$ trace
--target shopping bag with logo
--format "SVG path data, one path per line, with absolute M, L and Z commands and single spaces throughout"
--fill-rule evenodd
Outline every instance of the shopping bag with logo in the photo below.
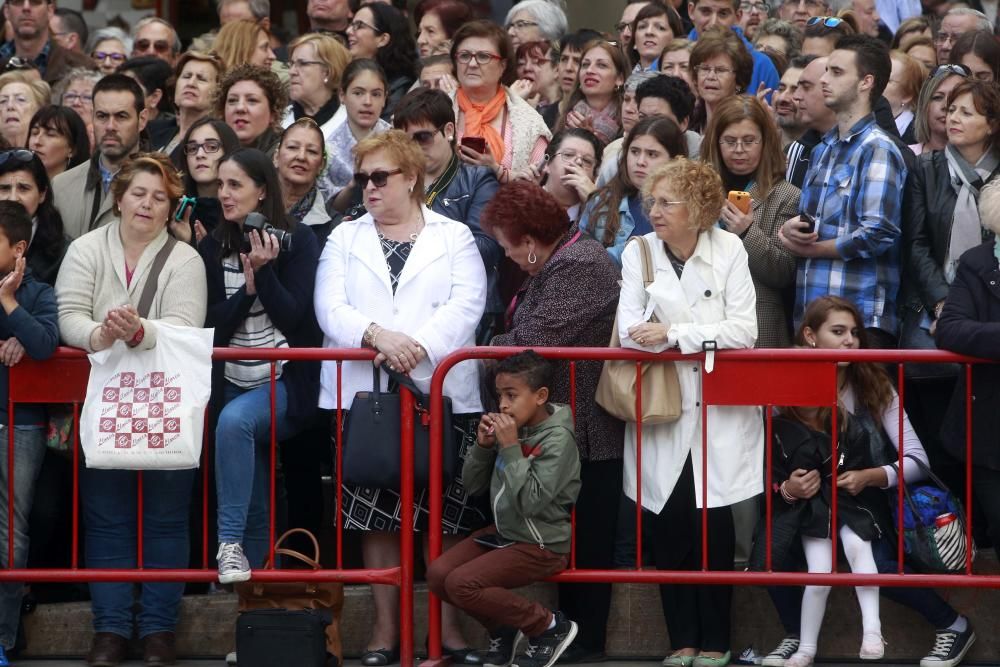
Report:
M 80 437 L 88 468 L 106 469 L 151 469 L 172 470 L 198 468 L 203 435 L 204 413 L 211 391 L 211 359 L 214 330 L 171 325 L 157 321 L 157 344 L 149 350 L 134 350 L 118 340 L 112 347 L 90 355 L 91 369 L 87 393 L 81 416 Z

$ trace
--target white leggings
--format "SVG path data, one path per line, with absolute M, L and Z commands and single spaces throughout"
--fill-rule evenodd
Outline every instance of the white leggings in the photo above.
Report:
M 803 597 L 801 620 L 801 634 L 799 652 L 812 656 L 816 656 L 819 632 L 825 612 L 827 598 L 830 590 L 830 586 L 806 586 Z M 840 540 L 853 573 L 876 574 L 877 570 L 870 542 L 863 540 L 846 525 L 840 528 Z M 878 586 L 858 586 L 856 592 L 862 614 L 863 633 L 881 635 Z M 828 573 L 832 571 L 832 540 L 825 538 L 802 537 L 809 572 Z

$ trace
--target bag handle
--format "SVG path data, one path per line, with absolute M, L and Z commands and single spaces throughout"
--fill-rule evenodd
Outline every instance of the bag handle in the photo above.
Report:
M 629 239 L 628 243 L 635 241 L 639 243 L 641 252 L 640 254 L 642 275 L 645 289 L 655 281 L 655 275 L 653 266 L 652 249 L 647 239 L 643 236 L 634 236 Z M 649 322 L 654 323 L 660 322 L 655 314 L 650 317 Z
M 174 237 L 168 234 L 167 240 L 155 257 L 150 268 L 137 308 L 137 312 L 141 318 L 148 318 L 149 313 L 157 288 L 158 277 L 162 270 L 177 241 Z
M 303 563 L 315 570 L 321 569 L 320 562 L 320 550 L 318 542 L 315 536 L 309 530 L 302 528 L 292 528 L 281 535 L 276 542 L 274 553 L 277 555 L 282 555 L 290 557 Z M 287 538 L 294 534 L 302 534 L 308 537 L 312 543 L 314 556 L 311 558 L 295 550 L 285 548 L 281 546 Z
M 913 460 L 925 475 L 936 485 L 957 501 L 960 506 L 960 501 L 945 483 L 932 471 L 930 467 L 914 456 L 904 453 L 904 457 Z M 926 534 L 926 528 L 917 520 L 918 514 L 918 510 L 915 502 L 912 497 L 908 484 L 904 483 L 903 488 L 905 500 L 914 518 L 915 527 L 919 535 L 922 537 Z M 964 511 L 957 514 L 957 519 L 960 523 L 964 531 L 967 530 Z M 897 472 L 897 484 L 899 483 L 898 478 L 898 462 L 894 462 L 890 464 Z

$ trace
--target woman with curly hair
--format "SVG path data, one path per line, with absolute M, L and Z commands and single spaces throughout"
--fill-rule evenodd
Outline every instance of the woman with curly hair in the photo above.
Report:
M 279 124 L 288 102 L 287 94 L 279 78 L 272 71 L 256 65 L 244 64 L 231 69 L 221 82 L 216 103 L 216 115 L 223 118 L 235 132 L 243 147 L 254 147 L 272 156 L 279 139 Z
M 372 58 L 384 69 L 388 81 L 386 103 L 381 115 L 382 120 L 390 121 L 396 104 L 410 88 L 416 79 L 415 63 L 416 45 L 406 18 L 390 4 L 372 3 L 364 6 L 356 12 L 347 30 L 348 47 L 353 58 Z

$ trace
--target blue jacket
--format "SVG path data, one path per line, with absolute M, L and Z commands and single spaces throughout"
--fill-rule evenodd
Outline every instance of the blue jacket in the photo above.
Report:
M 620 224 L 612 245 L 605 249 L 620 268 L 622 264 L 622 254 L 629 239 L 633 234 L 635 223 L 631 213 L 628 198 L 623 198 L 618 208 Z M 603 215 L 600 219 L 591 220 L 594 213 L 595 201 L 592 197 L 580 217 L 579 228 L 592 236 L 603 244 L 606 223 L 606 219 Z
M 768 56 L 755 50 L 752 45 L 745 37 L 741 28 L 733 25 L 732 29 L 739 36 L 751 53 L 754 64 L 749 87 L 745 93 L 751 95 L 756 95 L 760 83 L 764 83 L 764 87 L 776 91 L 780 81 L 780 77 L 775 66 Z M 693 28 L 687 38 L 693 41 L 698 39 L 697 31 Z M 773 93 L 768 93 L 766 97 L 769 102 Z
M 24 348 L 27 356 L 35 360 L 44 360 L 52 356 L 59 342 L 57 303 L 54 290 L 51 286 L 36 279 L 28 268 L 15 297 L 19 306 L 8 315 L 0 308 L 0 341 L 15 336 Z M 15 425 L 43 426 L 45 422 L 45 410 L 42 404 L 24 404 L 15 407 Z M 0 417 L 4 426 L 8 426 L 9 369 L 3 366 L 0 375 Z

